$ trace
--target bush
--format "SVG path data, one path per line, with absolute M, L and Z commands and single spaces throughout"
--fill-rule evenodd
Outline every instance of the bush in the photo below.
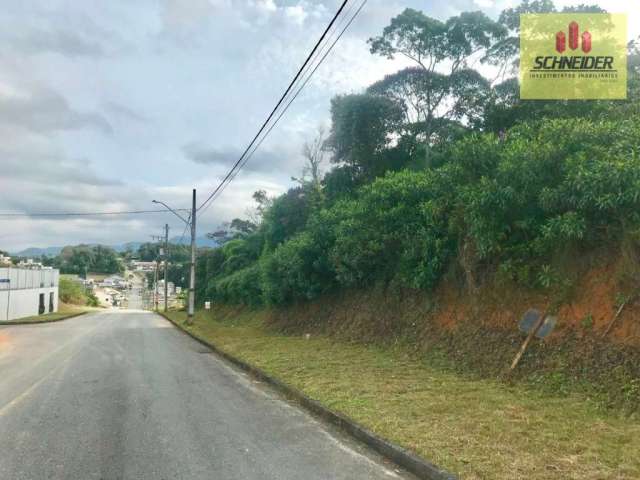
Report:
M 479 259 L 514 265 L 530 264 L 541 265 L 556 251 L 567 246 L 593 247 L 598 244 L 620 240 L 624 224 L 637 224 L 640 201 L 640 165 L 637 159 L 640 137 L 640 121 L 636 120 L 592 122 L 584 119 L 546 120 L 536 124 L 517 127 L 509 132 L 507 142 L 494 146 L 495 166 L 486 168 L 478 180 L 459 187 L 458 202 L 462 216 L 457 233 L 458 237 L 468 235 L 474 242 Z M 467 156 L 472 147 L 463 143 L 463 148 L 457 147 L 453 161 L 461 160 L 458 156 Z
M 265 302 L 269 304 L 281 304 L 304 300 L 310 300 L 334 288 L 337 284 L 335 280 L 335 272 L 328 258 L 328 250 L 331 244 L 331 223 L 321 223 L 327 217 L 326 213 L 313 220 L 309 229 L 300 233 L 281 245 L 270 255 L 266 255 L 261 261 L 263 293 Z
M 219 280 L 214 280 L 210 286 L 207 300 L 210 299 L 215 301 L 233 304 L 258 305 L 262 303 L 262 291 L 260 281 L 260 268 L 258 263 L 237 271 Z
M 59 281 L 59 300 L 63 302 L 63 303 L 79 305 L 89 305 L 89 298 L 83 285 L 68 278 L 61 277 Z
M 405 287 L 429 289 L 436 285 L 453 260 L 460 261 L 467 274 L 482 265 L 528 285 L 548 288 L 558 278 L 550 263 L 554 254 L 567 249 L 589 249 L 604 243 L 620 243 L 624 234 L 640 228 L 640 117 L 614 121 L 578 119 L 546 120 L 513 128 L 502 142 L 494 134 L 475 134 L 453 143 L 448 149 L 439 152 L 431 170 L 391 172 L 322 210 L 312 212 L 303 229 L 297 222 L 295 228 L 266 243 L 273 247 L 263 251 L 260 260 L 256 248 L 247 254 L 243 240 L 225 245 L 225 272 L 236 272 L 215 281 L 215 292 L 230 302 L 255 304 L 261 296 L 268 304 L 280 304 L 310 299 L 339 287 L 365 287 L 372 284 L 393 282 Z M 263 231 L 276 231 L 267 224 L 274 217 L 267 214 Z M 277 217 L 282 226 L 286 216 L 280 208 Z
M 433 171 L 418 172 L 402 171 L 377 180 L 362 189 L 355 200 L 338 203 L 333 210 L 338 220 L 335 229 L 335 243 L 331 250 L 331 259 L 336 269 L 338 282 L 347 286 L 364 286 L 380 281 L 386 282 L 395 280 L 413 288 L 429 288 L 435 283 L 453 247 L 446 229 L 446 213 L 448 209 L 448 198 L 441 188 L 441 175 Z

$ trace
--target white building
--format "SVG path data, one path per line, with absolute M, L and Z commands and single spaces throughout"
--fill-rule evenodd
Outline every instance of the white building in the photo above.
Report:
M 0 268 L 0 322 L 48 313 L 57 312 L 58 308 L 58 297 L 59 271 L 48 267 L 35 268 L 32 263 L 28 268 L 12 267 Z
M 111 275 L 100 282 L 100 287 L 119 288 L 128 288 L 128 282 L 122 277 L 118 275 Z
M 164 280 L 162 279 L 157 282 L 157 284 L 156 293 L 159 295 L 164 296 Z M 169 296 L 174 295 L 175 293 L 175 286 L 173 282 L 168 282 L 167 287 L 167 292 Z
M 155 271 L 156 267 L 156 262 L 133 261 L 131 264 L 133 270 L 143 272 L 151 272 Z M 159 263 L 159 269 L 162 264 L 163 263 Z

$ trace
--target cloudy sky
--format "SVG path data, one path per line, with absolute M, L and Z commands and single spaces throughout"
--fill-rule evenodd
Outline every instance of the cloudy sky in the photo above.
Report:
M 338 7 L 339 0 L 112 0 L 99 2 L 70 0 L 0 0 L 0 212 L 40 212 L 136 210 L 154 208 L 150 200 L 157 198 L 177 207 L 188 207 L 192 188 L 197 188 L 201 199 L 214 188 L 258 129 Z M 202 234 L 246 211 L 253 191 L 263 188 L 274 195 L 285 190 L 302 168 L 301 146 L 321 126 L 328 127 L 330 98 L 339 93 L 357 92 L 403 64 L 371 56 L 365 43 L 406 7 L 414 7 L 442 20 L 465 10 L 482 10 L 495 18 L 503 8 L 519 2 L 506 0 L 370 0 L 360 16 L 257 154 L 199 221 Z M 154 215 L 92 219 L 56 219 L 26 218 L 0 219 L 0 249 L 14 251 L 30 246 L 64 245 L 85 242 L 109 244 L 145 240 L 169 221 L 173 235 L 181 235 L 183 228 L 169 215 Z M 578 3 L 598 3 L 613 12 L 629 12 L 631 34 L 637 35 L 639 3 L 626 0 L 582 1 Z M 559 5 L 576 3 L 562 0 Z

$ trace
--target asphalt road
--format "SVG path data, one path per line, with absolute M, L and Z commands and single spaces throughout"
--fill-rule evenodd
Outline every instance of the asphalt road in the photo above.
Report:
M 280 398 L 268 388 L 229 366 L 201 345 L 175 329 L 163 318 L 147 312 L 112 310 L 49 324 L 0 327 L 0 480 L 72 479 L 85 480 L 259 479 L 264 480 L 390 479 L 411 477 L 394 471 L 379 458 Z

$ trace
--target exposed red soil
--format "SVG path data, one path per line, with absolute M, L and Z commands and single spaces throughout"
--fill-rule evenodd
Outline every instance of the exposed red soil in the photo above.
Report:
M 505 329 L 516 329 L 518 321 L 528 308 L 536 308 L 542 311 L 546 310 L 550 302 L 548 296 L 542 293 L 512 286 L 484 286 L 473 299 L 458 287 L 445 283 L 438 288 L 434 294 L 438 308 L 430 318 L 437 326 L 446 330 L 453 330 L 459 325 L 471 319 L 490 328 Z M 617 312 L 620 293 L 616 274 L 617 266 L 612 264 L 590 268 L 579 280 L 570 301 L 561 305 L 557 313 L 558 325 L 552 336 L 559 337 L 570 332 L 582 336 L 588 329 L 603 334 Z M 608 338 L 615 342 L 631 345 L 640 345 L 640 301 L 635 300 L 627 303 L 608 334 Z

